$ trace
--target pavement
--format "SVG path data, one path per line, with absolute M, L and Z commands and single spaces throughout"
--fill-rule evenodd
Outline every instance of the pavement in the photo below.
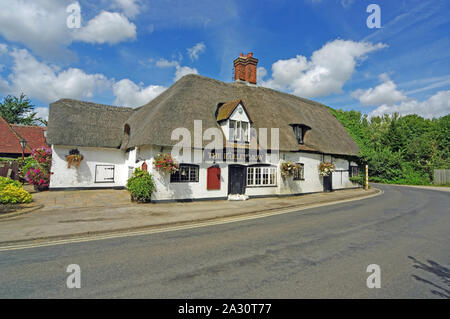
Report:
M 40 209 L 13 217 L 0 219 L 0 246 L 22 243 L 44 241 L 114 233 L 166 227 L 172 225 L 192 224 L 201 221 L 221 220 L 238 216 L 278 213 L 330 204 L 342 201 L 354 200 L 376 195 L 378 190 L 372 189 L 366 191 L 361 188 L 335 191 L 330 193 L 319 193 L 296 196 L 269 198 L 257 198 L 244 201 L 228 201 L 224 200 L 208 201 L 139 204 L 131 202 L 129 194 L 126 190 L 103 190 L 61 191 L 34 193 L 33 197 L 36 205 L 43 205 Z
M 167 232 L 7 251 L 0 251 L 0 298 L 179 298 L 183 299 L 200 298 L 428 298 L 450 299 L 450 196 L 448 192 L 387 185 L 375 185 L 385 192 L 380 195 L 365 199 L 236 222 Z M 68 278 L 67 265 L 78 264 L 81 270 L 81 289 L 68 289 L 65 282 Z M 367 271 L 368 265 L 378 264 L 380 271 L 380 288 L 367 288 L 367 280 L 373 273 Z M 167 308 L 167 313 L 177 310 Z

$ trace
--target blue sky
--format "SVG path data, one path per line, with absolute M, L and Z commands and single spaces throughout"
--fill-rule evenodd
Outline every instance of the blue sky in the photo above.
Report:
M 66 97 L 117 105 L 138 106 L 146 103 L 170 86 L 184 74 L 195 73 L 227 82 L 232 81 L 232 61 L 242 52 L 252 52 L 259 59 L 258 84 L 318 101 L 335 108 L 359 110 L 370 115 L 397 112 L 402 114 L 417 113 L 428 118 L 450 114 L 450 2 L 443 0 L 421 1 L 302 0 L 293 1 L 271 0 L 246 1 L 164 0 L 155 1 L 123 0 L 78 1 L 81 12 L 81 29 L 69 29 L 66 22 L 68 15 L 66 8 L 75 1 L 67 0 L 2 0 L 0 7 L 0 95 L 26 93 L 39 108 L 39 113 L 45 116 L 49 102 Z M 366 7 L 372 3 L 379 5 L 381 14 L 381 28 L 368 28 Z

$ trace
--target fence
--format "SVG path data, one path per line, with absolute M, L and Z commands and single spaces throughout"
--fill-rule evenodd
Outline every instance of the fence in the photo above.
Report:
M 433 183 L 437 185 L 447 184 L 450 183 L 450 169 L 436 169 L 434 170 L 433 179 Z
M 10 161 L 12 162 L 0 162 L 0 176 L 4 177 L 8 177 L 12 179 L 19 180 L 19 166 L 18 162 L 14 161 Z

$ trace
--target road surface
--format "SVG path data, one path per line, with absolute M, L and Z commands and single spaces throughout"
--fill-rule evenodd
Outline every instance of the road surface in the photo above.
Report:
M 251 220 L 171 232 L 0 252 L 0 298 L 252 298 L 450 298 L 450 192 L 394 186 L 379 185 L 385 194 L 363 200 Z M 69 264 L 78 264 L 81 270 L 81 289 L 68 289 L 66 285 L 67 274 L 66 269 Z M 381 288 L 368 289 L 366 282 L 369 275 L 366 268 L 372 264 L 380 265 L 381 274 Z

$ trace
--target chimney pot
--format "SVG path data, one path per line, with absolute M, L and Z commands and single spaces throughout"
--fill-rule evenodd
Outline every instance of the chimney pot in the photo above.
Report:
M 253 84 L 256 84 L 256 76 L 258 59 L 253 57 L 253 52 L 249 52 L 244 57 L 243 53 L 240 53 L 240 57 L 234 60 L 235 81 L 242 81 Z

